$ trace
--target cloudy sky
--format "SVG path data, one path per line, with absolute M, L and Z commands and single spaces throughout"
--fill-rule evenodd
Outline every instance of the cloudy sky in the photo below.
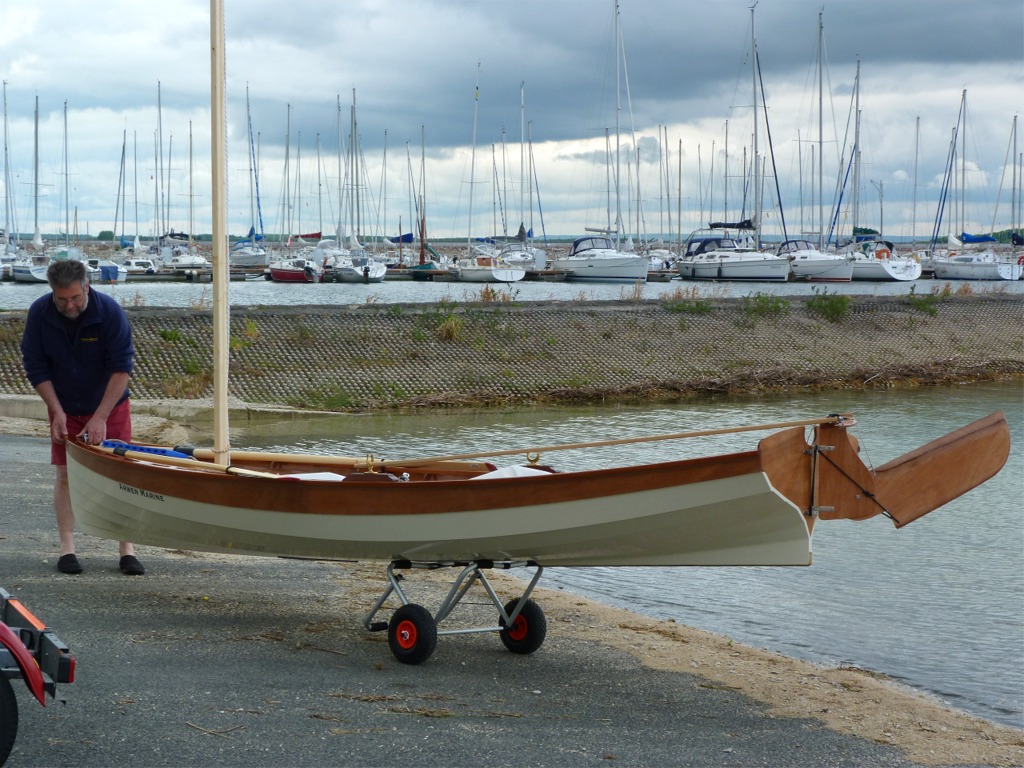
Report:
M 853 145 L 853 87 L 860 60 L 860 185 L 845 187 L 845 201 L 860 199 L 858 222 L 897 236 L 929 236 L 964 89 L 967 116 L 958 145 L 956 197 L 965 203 L 947 206 L 943 231 L 1006 229 L 1012 222 L 1012 122 L 1024 104 L 1024 6 L 1020 0 L 861 0 L 854 2 L 760 0 L 752 17 L 749 0 L 685 3 L 678 0 L 621 0 L 618 25 L 623 51 L 617 99 L 613 0 L 290 0 L 225 0 L 229 157 L 229 228 L 242 235 L 252 222 L 246 96 L 256 145 L 264 229 L 269 233 L 334 230 L 339 208 L 339 132 L 347 156 L 355 98 L 359 169 L 358 187 L 363 235 L 410 230 L 413 190 L 425 189 L 428 233 L 442 238 L 514 232 L 525 218 L 538 235 L 569 236 L 607 225 L 617 166 L 623 219 L 631 233 L 686 232 L 710 220 L 751 215 L 752 195 L 743 196 L 753 145 L 751 26 L 753 21 L 768 119 L 758 127 L 758 157 L 773 157 L 788 232 L 817 229 L 819 218 L 830 219 L 835 186 Z M 9 226 L 30 237 L 37 217 L 43 232 L 64 231 L 65 212 L 83 234 L 113 229 L 147 237 L 165 225 L 193 231 L 210 232 L 209 4 L 203 0 L 165 0 L 158 4 L 121 0 L 5 0 L 0 6 L 0 71 L 6 90 Z M 764 183 L 765 228 L 779 230 L 778 197 L 774 181 Z M 819 13 L 823 22 L 823 141 L 819 144 Z M 34 192 L 34 111 L 38 96 L 38 198 Z M 854 216 L 848 203 L 838 218 L 848 230 Z M 821 171 L 824 206 L 815 208 Z M 619 144 L 618 165 L 607 162 Z

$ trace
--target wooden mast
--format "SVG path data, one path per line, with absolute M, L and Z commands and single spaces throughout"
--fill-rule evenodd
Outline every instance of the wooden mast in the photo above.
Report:
M 227 352 L 229 339 L 228 262 L 228 244 L 226 198 L 226 179 L 225 62 L 225 38 L 223 0 L 210 0 L 211 16 L 210 28 L 211 64 L 211 123 L 213 270 L 214 430 L 214 456 L 228 464 L 230 460 L 228 420 L 228 367 Z

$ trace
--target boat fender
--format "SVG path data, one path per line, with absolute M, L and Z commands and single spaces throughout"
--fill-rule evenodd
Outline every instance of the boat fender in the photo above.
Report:
M 1017 258 L 1017 265 L 1024 266 L 1024 255 L 1023 255 Z
M 891 253 L 888 249 L 882 248 L 875 251 L 876 258 L 881 259 L 887 259 L 891 257 Z

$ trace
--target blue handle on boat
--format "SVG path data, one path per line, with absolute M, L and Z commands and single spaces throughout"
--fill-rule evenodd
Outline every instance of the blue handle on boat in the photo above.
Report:
M 106 440 L 101 443 L 101 447 L 106 448 L 113 449 L 116 454 L 123 455 L 125 451 L 129 451 L 178 458 L 191 458 L 189 455 L 169 448 L 162 448 L 129 444 L 114 440 Z

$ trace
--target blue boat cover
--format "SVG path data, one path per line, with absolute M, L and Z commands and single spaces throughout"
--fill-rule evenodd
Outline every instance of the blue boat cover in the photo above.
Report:
M 960 236 L 961 243 L 975 243 L 996 242 L 996 238 L 991 235 L 974 235 L 964 232 Z

